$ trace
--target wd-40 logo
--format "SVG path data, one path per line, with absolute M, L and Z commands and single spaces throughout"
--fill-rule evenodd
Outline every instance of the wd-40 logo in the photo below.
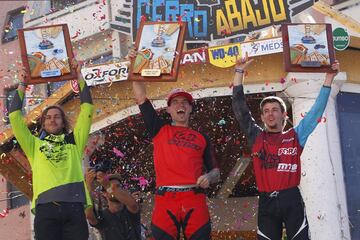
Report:
M 279 163 L 278 166 L 277 171 L 282 172 L 296 172 L 297 170 L 297 164 L 293 164 Z
M 279 148 L 278 151 L 278 156 L 285 155 L 296 155 L 297 153 L 297 147 L 293 147 L 295 148 Z

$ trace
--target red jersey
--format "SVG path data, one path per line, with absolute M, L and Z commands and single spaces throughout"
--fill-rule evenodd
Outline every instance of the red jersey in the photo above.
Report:
M 331 90 L 328 86 L 322 88 L 314 104 L 311 109 L 300 122 L 296 127 L 289 130 L 287 132 L 273 133 L 268 132 L 255 123 L 245 99 L 243 85 L 233 87 L 233 108 L 236 118 L 240 124 L 240 126 L 245 133 L 250 147 L 252 148 L 252 156 L 256 181 L 259 192 L 272 192 L 291 188 L 299 185 L 300 181 L 301 173 L 300 157 L 308 137 L 313 131 L 317 125 L 324 111 Z
M 196 184 L 198 177 L 204 174 L 204 165 L 207 172 L 217 167 L 216 164 L 213 148 L 207 136 L 190 128 L 184 127 L 174 126 L 164 123 L 158 116 L 151 103 L 147 100 L 146 102 L 139 106 L 145 122 L 145 124 L 153 139 L 154 149 L 154 163 L 156 175 L 156 186 L 171 186 Z
M 259 192 L 271 192 L 277 190 L 277 191 L 298 186 L 300 182 L 301 169 L 300 158 L 303 149 L 299 143 L 297 135 L 294 129 L 290 129 L 289 131 L 281 133 L 271 133 L 263 131 L 256 137 L 255 142 L 252 147 L 252 156 L 256 180 L 257 185 Z

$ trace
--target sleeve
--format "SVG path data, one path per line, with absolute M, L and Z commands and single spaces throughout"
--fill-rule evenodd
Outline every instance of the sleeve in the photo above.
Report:
M 248 144 L 250 147 L 254 144 L 256 136 L 260 133 L 263 129 L 255 123 L 255 121 L 252 116 L 248 106 L 246 102 L 243 90 L 243 85 L 233 87 L 233 92 L 232 107 L 236 118 L 240 125 L 241 130 L 244 131 L 248 140 Z
M 327 103 L 331 90 L 331 89 L 332 88 L 323 86 L 321 89 L 319 94 L 314 104 L 310 110 L 295 128 L 295 132 L 296 132 L 301 146 L 304 147 L 305 144 L 309 136 L 314 130 L 318 124 L 321 117 L 326 107 Z
M 126 211 L 127 213 L 133 221 L 133 222 L 140 223 L 141 216 L 140 214 L 140 210 L 139 208 L 138 212 L 134 213 L 130 212 L 127 208 L 126 206 Z
M 98 214 L 95 213 L 95 209 L 93 209 L 94 213 L 95 217 L 96 215 L 97 224 L 94 225 L 89 223 L 90 225 L 91 226 L 99 230 L 101 230 L 105 228 L 106 226 L 106 222 L 102 216 L 103 216 L 103 214 L 102 210 L 99 210 Z
M 87 143 L 91 126 L 94 106 L 93 105 L 91 96 L 90 91 L 88 87 L 84 81 L 80 82 L 79 83 L 81 89 L 80 96 L 81 103 L 80 108 L 80 112 L 73 132 L 74 134 L 75 142 L 82 157 L 82 154 Z
M 131 224 L 134 229 L 134 235 L 132 239 L 141 239 L 141 219 L 140 210 L 136 213 L 131 213 L 126 207 L 126 211 L 130 219 Z
M 147 131 L 149 132 L 152 138 L 154 138 L 160 130 L 162 126 L 164 126 L 165 123 L 160 119 L 153 106 L 148 99 L 143 103 L 144 104 L 139 105 L 140 113 L 141 111 L 144 120 Z
M 22 101 L 24 97 L 24 93 L 17 90 L 12 101 L 9 111 L 10 112 L 9 117 L 10 122 L 14 135 L 16 138 L 19 144 L 26 155 L 31 165 L 34 158 L 34 153 L 36 137 L 32 135 L 32 134 L 25 123 L 22 114 Z
M 206 148 L 205 148 L 203 156 L 205 168 L 206 168 L 207 172 L 210 172 L 212 169 L 217 168 L 218 168 L 218 166 L 215 155 L 215 151 L 210 139 L 207 135 L 203 134 L 202 134 L 206 140 Z

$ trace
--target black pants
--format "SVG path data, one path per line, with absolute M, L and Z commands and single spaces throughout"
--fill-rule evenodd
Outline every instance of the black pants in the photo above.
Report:
M 258 240 L 278 240 L 282 239 L 283 222 L 285 224 L 287 239 L 296 240 L 309 240 L 309 229 L 305 211 L 305 206 L 302 198 L 299 189 L 296 187 L 277 192 L 269 193 L 260 193 L 259 203 L 258 226 Z
M 83 203 L 51 202 L 53 203 L 39 204 L 36 207 L 36 212 L 34 222 L 35 236 L 35 240 L 88 240 L 89 233 L 85 215 Z

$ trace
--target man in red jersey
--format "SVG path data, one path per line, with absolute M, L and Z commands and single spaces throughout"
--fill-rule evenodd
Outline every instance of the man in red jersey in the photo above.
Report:
M 314 130 L 325 109 L 331 89 L 331 84 L 339 69 L 339 65 L 337 62 L 332 65 L 332 69 L 336 71 L 335 73 L 327 73 L 325 79 L 324 83 L 316 100 L 310 111 L 306 115 L 297 126 L 286 131 L 283 130 L 286 123 L 286 106 L 284 102 L 281 98 L 271 96 L 263 99 L 260 104 L 261 118 L 266 128 L 262 128 L 256 124 L 246 103 L 243 87 L 243 74 L 253 60 L 242 59 L 237 61 L 235 69 L 233 96 L 233 110 L 240 126 L 246 134 L 249 146 L 252 148 L 252 157 L 256 182 L 260 196 L 259 200 L 258 225 L 258 240 L 278 240 L 282 239 L 283 223 L 286 228 L 287 239 L 298 240 L 309 240 L 309 229 L 305 211 L 304 203 L 298 187 L 300 182 L 301 170 L 300 157 L 308 137 Z
M 208 137 L 202 133 L 194 130 L 189 127 L 189 118 L 192 111 L 193 97 L 187 92 L 180 89 L 175 89 L 168 94 L 167 103 L 167 113 L 171 115 L 172 123 L 164 123 L 158 116 L 151 103 L 146 97 L 146 92 L 144 83 L 140 82 L 134 82 L 133 87 L 134 93 L 141 112 L 143 116 L 146 127 L 152 137 L 154 146 L 154 161 L 156 176 L 156 183 L 155 206 L 153 212 L 151 229 L 153 235 L 156 240 L 168 240 L 179 239 L 181 228 L 186 238 L 190 240 L 207 240 L 211 239 L 211 228 L 209 212 L 206 202 L 206 196 L 203 190 L 209 187 L 211 183 L 216 183 L 219 179 L 219 170 L 215 161 L 213 149 Z M 204 166 L 206 170 L 204 173 Z

